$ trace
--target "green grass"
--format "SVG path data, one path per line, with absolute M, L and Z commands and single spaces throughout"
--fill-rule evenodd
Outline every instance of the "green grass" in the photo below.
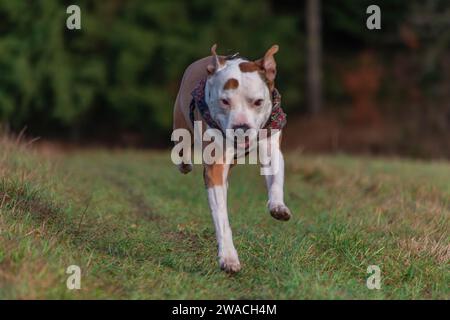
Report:
M 264 208 L 267 200 L 263 179 L 255 166 L 239 166 L 232 171 L 229 192 L 229 213 L 235 242 L 243 269 L 237 275 L 229 275 L 219 271 L 213 225 L 208 209 L 201 167 L 195 167 L 193 174 L 182 176 L 170 162 L 169 153 L 128 151 L 81 151 L 66 153 L 38 154 L 2 140 L 0 157 L 0 299 L 29 298 L 73 299 L 77 298 L 182 299 L 357 299 L 449 299 L 449 257 L 450 167 L 448 162 L 423 162 L 402 160 L 358 158 L 346 156 L 307 156 L 295 153 L 286 154 L 286 201 L 293 213 L 293 219 L 287 222 L 275 221 Z M 65 269 L 72 263 L 82 268 L 82 290 L 67 290 Z M 379 265 L 382 275 L 381 290 L 369 290 L 366 286 L 368 265 Z

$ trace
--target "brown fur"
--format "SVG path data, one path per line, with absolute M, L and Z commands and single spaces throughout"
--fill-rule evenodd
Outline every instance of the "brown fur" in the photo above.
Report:
M 208 75 L 207 66 L 213 64 L 213 57 L 209 56 L 194 62 L 187 68 L 184 74 L 180 85 L 180 89 L 177 96 L 174 107 L 174 112 L 173 129 L 183 128 L 189 130 L 192 134 L 193 128 L 189 115 L 190 111 L 189 107 L 192 96 L 191 93 L 200 80 L 204 78 Z M 201 120 L 199 114 L 195 111 L 195 120 Z
M 239 81 L 237 79 L 231 78 L 227 80 L 227 81 L 224 85 L 224 90 L 238 89 L 237 88 L 239 87 Z
M 256 63 L 257 62 L 249 61 L 247 62 L 241 62 L 239 65 L 241 72 L 250 72 L 263 71 L 261 65 Z
M 223 177 L 224 169 L 224 165 L 222 164 L 214 164 L 210 165 L 205 165 L 204 170 L 204 178 L 206 187 L 210 188 L 216 186 L 220 186 L 224 184 L 224 175 Z

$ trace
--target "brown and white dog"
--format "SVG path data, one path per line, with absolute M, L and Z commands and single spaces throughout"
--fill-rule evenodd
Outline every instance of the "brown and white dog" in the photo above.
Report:
M 272 94 L 276 72 L 276 63 L 273 55 L 279 50 L 277 45 L 272 46 L 260 60 L 252 61 L 241 58 L 228 59 L 216 54 L 216 44 L 211 49 L 212 55 L 196 61 L 189 66 L 184 73 L 174 107 L 173 129 L 188 129 L 190 134 L 194 134 L 190 104 L 192 99 L 191 93 L 202 79 L 206 79 L 205 88 L 205 100 L 211 116 L 221 129 L 238 129 L 245 130 L 262 128 L 268 120 L 272 111 Z M 220 163 L 204 164 L 204 179 L 207 190 L 209 204 L 214 223 L 218 245 L 218 254 L 220 267 L 227 272 L 238 272 L 241 267 L 237 252 L 234 246 L 228 218 L 227 205 L 227 178 L 232 164 Z M 291 216 L 290 211 L 284 202 L 283 188 L 284 180 L 284 161 L 280 149 L 281 131 L 262 140 L 258 140 L 258 148 L 271 148 L 272 152 L 267 157 L 278 157 L 276 174 L 265 175 L 268 192 L 268 208 L 272 216 L 279 220 L 288 220 Z M 183 173 L 189 173 L 192 169 L 192 163 L 187 161 L 178 165 L 179 170 Z M 193 112 L 195 120 L 203 122 L 203 128 L 208 128 L 199 110 Z M 214 142 L 203 142 L 203 148 Z

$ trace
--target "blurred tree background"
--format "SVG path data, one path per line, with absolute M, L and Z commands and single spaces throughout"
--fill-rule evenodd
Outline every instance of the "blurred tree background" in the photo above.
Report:
M 310 119 L 307 96 L 307 32 L 306 2 L 265 0 L 229 1 L 194 0 L 190 1 L 140 0 L 20 1 L 0 0 L 0 122 L 17 132 L 26 126 L 29 133 L 71 141 L 99 140 L 156 146 L 169 144 L 173 105 L 183 71 L 192 61 L 207 55 L 212 44 L 217 42 L 219 54 L 238 52 L 251 59 L 259 59 L 272 44 L 277 43 L 281 49 L 276 57 L 279 70 L 277 84 L 283 96 L 283 104 L 293 122 L 290 136 L 294 138 L 334 128 L 327 119 L 349 126 L 374 127 L 377 132 L 387 132 L 385 125 L 402 118 L 401 127 L 391 145 L 386 146 L 376 141 L 374 149 L 383 148 L 420 156 L 434 149 L 450 148 L 445 139 L 450 127 L 449 88 L 450 10 L 447 0 L 386 0 L 382 1 L 322 0 L 320 13 L 323 54 L 321 69 L 323 105 L 319 114 Z M 423 138 L 423 130 L 433 137 L 438 135 L 443 143 L 419 151 L 403 143 L 416 134 Z M 369 31 L 366 27 L 366 7 L 377 3 L 382 9 L 382 30 Z M 81 30 L 66 29 L 66 7 L 75 3 L 81 7 Z M 355 134 L 338 128 L 339 134 L 347 137 Z M 297 128 L 295 118 L 304 132 L 294 132 Z M 405 113 L 412 122 L 404 121 Z M 339 146 L 346 146 L 342 138 Z

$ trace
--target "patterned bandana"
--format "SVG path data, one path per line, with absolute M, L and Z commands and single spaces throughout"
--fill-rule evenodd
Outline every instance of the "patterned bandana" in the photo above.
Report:
M 205 91 L 206 79 L 202 79 L 191 93 L 192 97 L 190 105 L 190 118 L 193 125 L 194 123 L 194 111 L 196 107 L 199 111 L 201 116 L 210 128 L 219 129 L 225 137 L 225 132 L 216 122 L 212 117 L 210 113 L 209 108 L 205 100 Z M 287 121 L 287 117 L 281 107 L 281 96 L 276 88 L 272 93 L 272 111 L 266 123 L 261 129 L 268 129 L 268 136 L 272 135 L 271 134 L 271 129 L 275 129 L 280 130 L 286 125 Z

